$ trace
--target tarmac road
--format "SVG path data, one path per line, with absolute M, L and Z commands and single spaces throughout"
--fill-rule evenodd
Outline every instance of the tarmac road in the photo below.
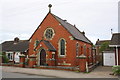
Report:
M 43 76 L 35 75 L 31 74 L 33 75 L 29 74 L 18 73 L 8 72 L 7 72 L 3 71 L 2 74 L 2 78 L 53 78 L 51 77 Z
M 20 75 L 24 74 L 23 76 L 24 77 L 25 74 L 26 76 L 30 77 L 29 76 L 29 75 L 34 77 L 46 77 L 61 78 L 118 78 L 118 76 L 110 75 L 108 75 L 112 73 L 112 67 L 107 67 L 99 66 L 92 71 L 93 72 L 88 73 L 84 73 L 80 72 L 81 73 L 72 71 L 57 70 L 43 69 L 28 68 L 13 67 L 8 66 L 10 67 L 4 66 L 2 67 L 3 75 L 4 77 L 4 74 L 6 74 L 13 73 L 11 74 L 10 75 L 14 77 L 14 75 L 11 75 L 15 73 L 17 73 L 15 75 L 18 73 L 22 73 L 22 74 L 19 74 Z M 3 72 L 8 72 L 6 73 Z

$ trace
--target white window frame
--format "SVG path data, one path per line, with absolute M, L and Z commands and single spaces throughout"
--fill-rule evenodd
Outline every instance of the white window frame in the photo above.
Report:
M 13 61 L 13 52 L 6 52 L 6 55 L 9 60 L 9 61 Z M 8 54 L 10 54 L 10 59 L 8 58 Z M 12 59 L 11 57 L 12 55 Z
M 65 39 L 63 38 L 60 38 L 59 41 L 58 45 L 59 45 L 58 49 L 59 55 L 59 57 L 65 57 L 66 55 L 66 44 L 67 44 Z M 65 54 L 63 55 L 61 55 L 61 40 L 63 39 L 65 42 Z

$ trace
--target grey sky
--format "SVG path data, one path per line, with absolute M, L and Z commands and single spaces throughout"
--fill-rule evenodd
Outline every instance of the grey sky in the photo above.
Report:
M 2 21 L 2 25 L 0 32 L 0 42 L 11 40 L 13 40 L 14 37 L 18 37 L 21 39 L 29 39 L 30 37 L 41 22 L 48 12 L 48 5 L 50 2 L 53 6 L 52 9 L 52 13 L 58 16 L 63 19 L 65 19 L 70 23 L 74 25 L 75 24 L 77 28 L 81 31 L 85 31 L 86 32 L 86 36 L 94 43 L 98 38 L 101 40 L 107 39 L 111 39 L 111 34 L 110 30 L 112 27 L 113 31 L 114 32 L 118 32 L 118 1 L 120 0 L 2 0 L 1 4 L 2 4 L 1 10 L 0 11 L 1 15 L 0 17 L 2 17 L 0 21 Z

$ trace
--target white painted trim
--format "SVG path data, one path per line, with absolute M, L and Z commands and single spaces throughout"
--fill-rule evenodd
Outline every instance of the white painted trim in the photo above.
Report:
M 64 38 L 60 38 L 58 44 L 58 54 L 59 52 L 58 57 L 65 57 L 66 55 L 66 44 L 67 44 L 65 39 Z M 61 55 L 60 53 L 61 53 L 60 49 L 61 51 L 60 47 L 61 49 L 60 45 L 60 41 L 63 39 L 65 42 L 65 55 Z
M 12 54 L 12 59 L 9 59 L 9 61 L 13 61 L 14 56 L 13 55 L 14 52 L 6 52 L 7 59 L 8 57 L 8 53 Z
M 74 40 L 73 36 L 69 36 L 70 40 Z
M 51 28 L 46 28 L 43 35 L 47 40 L 52 40 L 55 34 L 55 33 L 54 29 L 50 27 Z M 46 38 L 45 34 L 48 29 L 51 29 L 53 32 L 53 34 L 51 38 L 50 39 Z
M 13 52 L 5 52 L 8 53 L 15 53 Z
M 120 47 L 120 45 L 109 45 L 109 47 Z

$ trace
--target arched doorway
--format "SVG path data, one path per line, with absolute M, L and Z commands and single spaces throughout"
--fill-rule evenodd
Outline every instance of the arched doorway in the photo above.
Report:
M 46 52 L 43 48 L 40 53 L 40 65 L 45 65 L 46 63 Z

